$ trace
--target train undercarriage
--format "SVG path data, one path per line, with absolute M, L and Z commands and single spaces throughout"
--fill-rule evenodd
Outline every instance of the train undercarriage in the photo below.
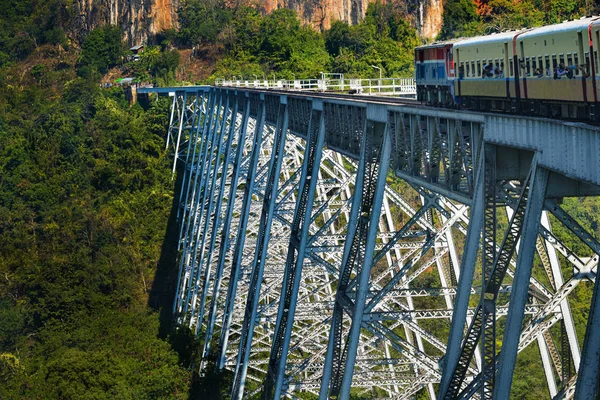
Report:
M 600 102 L 593 103 L 556 101 L 533 99 L 523 99 L 475 96 L 462 96 L 458 105 L 450 91 L 450 86 L 417 86 L 417 100 L 431 106 L 465 109 L 474 111 L 489 112 L 496 112 L 525 115 L 592 123 L 600 123 Z

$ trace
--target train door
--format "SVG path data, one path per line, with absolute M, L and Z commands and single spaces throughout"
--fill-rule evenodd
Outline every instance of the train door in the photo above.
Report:
M 509 77 L 510 77 L 510 68 L 507 68 L 511 65 L 511 61 L 509 55 L 509 42 L 504 42 L 503 60 L 503 64 L 501 66 L 502 71 L 502 75 L 505 79 L 507 83 L 506 84 L 506 97 L 509 98 L 511 97 L 511 92 L 514 92 L 514 84 L 512 89 L 510 85 L 511 85 Z
M 505 42 L 504 44 L 504 48 L 503 55 L 504 53 L 502 69 L 503 70 L 504 76 L 508 76 L 508 72 L 506 71 L 504 71 L 505 66 L 508 66 L 510 61 L 509 56 L 509 46 L 508 42 Z
M 452 95 L 457 103 L 461 106 L 462 102 L 461 95 L 462 97 L 461 88 L 461 74 L 464 71 L 459 71 L 458 75 L 459 79 L 453 79 L 451 85 L 452 91 Z M 452 77 L 456 76 L 455 70 L 456 66 L 460 66 L 460 49 L 451 49 L 452 59 L 452 64 L 454 68 L 452 70 Z
M 594 56 L 595 68 L 590 71 L 591 76 L 594 101 L 593 113 L 595 114 L 592 118 L 596 120 L 600 120 L 600 113 L 598 101 L 600 98 L 600 86 L 599 82 L 600 70 L 600 62 L 599 58 L 600 50 L 600 25 L 597 20 L 590 26 L 590 34 L 592 34 L 592 30 L 594 35 L 590 35 L 591 42 L 594 52 Z
M 517 67 L 519 76 L 522 80 L 520 87 L 520 98 L 527 98 L 527 84 L 526 80 L 527 74 L 527 65 L 525 61 L 526 60 L 525 55 L 524 45 L 524 41 L 522 40 L 519 47 L 518 68 Z
M 453 78 L 455 73 L 454 68 L 454 63 L 453 56 L 452 45 L 446 47 L 446 67 L 447 75 L 449 80 Z

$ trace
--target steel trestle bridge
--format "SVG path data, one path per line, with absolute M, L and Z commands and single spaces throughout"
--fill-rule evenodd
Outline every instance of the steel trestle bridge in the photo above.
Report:
M 600 294 L 596 278 L 600 243 L 563 205 L 562 198 L 600 195 L 600 129 L 586 125 L 545 119 L 428 108 L 414 102 L 327 94 L 207 87 L 175 87 L 139 90 L 173 96 L 167 146 L 172 146 L 183 180 L 179 201 L 180 240 L 179 278 L 173 310 L 178 324 L 192 328 L 201 342 L 200 374 L 211 368 L 233 372 L 231 398 L 380 398 L 411 399 L 419 393 L 434 398 L 508 399 L 520 352 L 533 345 L 546 378 L 549 399 L 598 397 L 600 345 Z M 586 286 L 593 290 L 587 322 L 573 312 L 569 301 Z

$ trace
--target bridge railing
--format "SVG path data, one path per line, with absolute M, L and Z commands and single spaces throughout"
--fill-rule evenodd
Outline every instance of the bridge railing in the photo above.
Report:
M 317 79 L 295 80 L 267 80 L 263 79 L 247 80 L 237 80 L 217 79 L 214 86 L 221 86 L 234 87 L 287 90 L 308 91 L 333 92 L 343 92 L 372 95 L 385 96 L 411 96 L 416 95 L 416 86 L 414 78 L 384 78 L 380 79 Z

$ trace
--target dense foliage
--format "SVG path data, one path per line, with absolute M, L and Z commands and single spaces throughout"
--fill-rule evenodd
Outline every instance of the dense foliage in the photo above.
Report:
M 316 78 L 322 72 L 343 73 L 350 77 L 379 77 L 379 73 L 372 65 L 381 67 L 385 76 L 412 76 L 412 51 L 417 42 L 416 30 L 406 22 L 406 16 L 392 5 L 379 2 L 369 4 L 364 21 L 353 27 L 341 21 L 334 22 L 330 30 L 320 33 L 307 26 L 303 26 L 294 11 L 283 8 L 264 16 L 255 8 L 245 6 L 229 9 L 222 3 L 215 1 L 187 0 L 179 11 L 181 28 L 179 42 L 197 45 L 206 45 L 224 49 L 225 55 L 218 62 L 212 77 L 244 77 L 251 80 L 254 74 L 259 78 L 264 76 L 284 78 Z
M 124 54 L 124 45 L 121 39 L 121 30 L 112 24 L 92 30 L 83 43 L 79 60 L 79 74 L 83 76 L 88 76 L 92 72 L 98 72 L 105 75 L 108 69 L 117 65 L 121 62 Z
M 67 46 L 67 39 L 62 26 L 69 23 L 72 19 L 71 12 L 65 6 L 65 0 L 3 0 L 0 9 L 0 19 L 2 23 L 2 29 L 0 29 L 0 67 L 12 61 L 25 59 L 40 45 L 49 44 Z
M 164 145 L 168 107 L 164 102 L 154 103 L 146 113 L 139 105 L 130 108 L 121 89 L 101 90 L 96 80 L 77 78 L 73 68 L 56 68 L 56 60 L 37 58 L 38 65 L 22 73 L 20 64 L 0 70 L 0 234 L 0 399 L 106 399 L 187 398 L 190 375 L 167 340 L 168 321 L 160 321 L 159 307 L 170 308 L 171 293 L 160 286 L 166 282 L 153 280 L 169 241 L 165 239 L 174 189 Z M 172 259 L 162 265 L 174 268 Z
M 555 0 L 551 1 L 535 0 L 448 0 L 444 7 L 444 23 L 439 39 L 448 39 L 463 36 L 470 36 L 486 34 L 508 30 L 552 24 L 587 15 L 597 15 L 600 11 L 600 4 L 586 0 Z
M 133 62 L 124 47 L 120 30 L 112 25 L 91 30 L 80 44 L 69 41 L 63 28 L 72 22 L 68 0 L 7 0 L 2 3 L 0 42 L 0 399 L 130 399 L 227 398 L 232 376 L 209 373 L 203 380 L 194 380 L 189 370 L 197 344 L 189 330 L 171 330 L 170 313 L 177 231 L 172 208 L 174 185 L 163 146 L 169 104 L 153 102 L 145 112 L 139 105 L 129 106 L 120 88 L 100 89 L 98 78 L 111 68 L 125 62 L 124 70 L 139 79 L 172 84 L 181 57 L 173 44 L 208 47 L 222 54 L 213 77 L 262 76 L 313 78 L 325 71 L 357 76 L 379 76 L 373 65 L 384 68 L 384 75 L 412 76 L 412 49 L 418 42 L 415 29 L 406 22 L 406 16 L 391 4 L 371 3 L 364 21 L 354 27 L 338 20 L 323 34 L 301 25 L 295 13 L 284 8 L 265 16 L 251 6 L 227 7 L 218 1 L 187 0 L 180 9 L 181 31 L 166 31 Z M 584 0 L 541 1 L 537 0 L 447 0 L 443 36 L 450 37 L 555 22 L 584 14 Z M 514 398 L 540 398 L 548 396 L 537 350 L 533 346 L 520 353 L 513 389 Z M 562 206 L 596 237 L 600 236 L 599 199 L 566 199 Z M 581 344 L 591 296 L 591 284 L 581 284 L 573 293 L 570 302 Z M 553 219 L 554 234 L 579 254 L 589 255 L 589 251 Z M 422 326 L 444 337 L 448 331 L 447 321 L 425 321 Z M 424 274 L 417 283 L 422 286 L 440 287 L 433 275 Z M 543 279 L 538 259 L 533 274 Z M 421 200 L 412 192 L 412 202 Z

